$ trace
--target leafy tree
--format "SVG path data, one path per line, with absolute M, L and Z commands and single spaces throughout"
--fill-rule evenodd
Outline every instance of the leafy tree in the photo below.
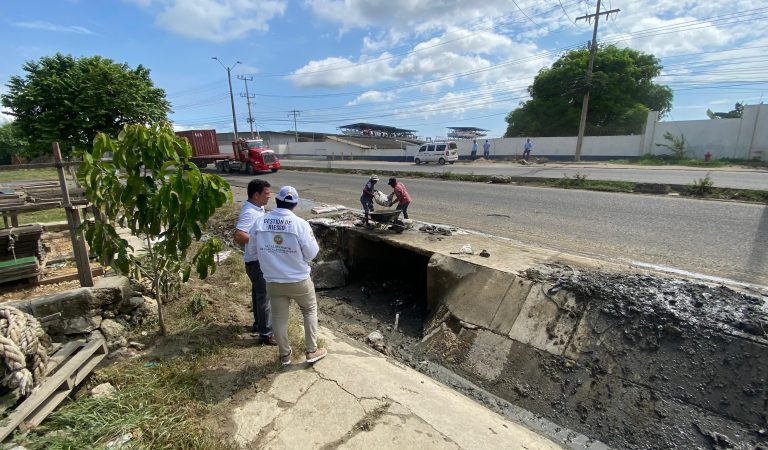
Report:
M 642 128 L 649 110 L 659 111 L 662 116 L 671 109 L 672 93 L 668 87 L 652 83 L 653 78 L 659 75 L 662 67 L 655 56 L 631 49 L 606 46 L 597 49 L 593 74 L 589 87 L 586 82 L 586 73 L 589 57 L 589 49 L 572 50 L 561 57 L 550 68 L 542 69 L 528 88 L 531 98 L 506 116 L 508 126 L 505 137 L 528 136 L 572 136 L 577 134 L 584 94 L 590 88 L 590 99 L 587 120 L 587 134 L 593 135 L 638 133 Z
M 714 112 L 708 109 L 706 113 L 710 119 L 738 118 L 742 118 L 744 107 L 744 103 L 736 102 L 734 109 L 728 112 Z
M 44 57 L 37 61 L 29 61 L 24 64 L 25 77 L 12 76 L 7 84 L 8 92 L 2 96 L 2 105 L 10 110 L 10 114 L 16 117 L 15 123 L 20 133 L 29 140 L 29 157 L 49 154 L 52 141 L 60 142 L 63 155 L 68 156 L 73 148 L 86 149 L 99 131 L 115 136 L 125 124 L 144 124 L 165 120 L 170 109 L 163 90 L 154 87 L 149 75 L 149 70 L 140 65 L 133 70 L 126 64 L 119 64 L 99 56 L 78 58 L 57 53 L 53 56 Z
M 11 163 L 11 159 L 14 154 L 22 153 L 27 144 L 18 134 L 13 122 L 11 122 L 0 125 L 0 165 L 6 165 Z
M 187 140 L 178 138 L 167 123 L 149 127 L 141 125 L 126 125 L 116 140 L 101 132 L 95 138 L 92 151 L 82 151 L 82 163 L 78 171 L 78 179 L 86 190 L 86 197 L 94 206 L 96 218 L 94 223 L 86 226 L 86 240 L 103 265 L 111 266 L 122 273 L 149 277 L 152 281 L 160 309 L 159 319 L 162 332 L 166 332 L 161 305 L 178 292 L 180 282 L 189 280 L 193 264 L 201 279 L 216 270 L 214 255 L 223 248 L 220 240 L 213 237 L 200 244 L 190 262 L 187 254 L 193 242 L 201 240 L 204 226 L 219 206 L 232 199 L 229 185 L 217 175 L 201 173 L 190 161 L 192 150 Z M 146 241 L 148 254 L 144 257 L 135 255 L 127 241 L 118 235 L 114 224 L 125 226 L 135 235 Z M 112 160 L 101 160 L 106 152 L 112 152 Z

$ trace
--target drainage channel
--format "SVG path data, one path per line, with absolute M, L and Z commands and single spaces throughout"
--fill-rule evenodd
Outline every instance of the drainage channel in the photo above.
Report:
M 726 448 L 767 448 L 768 408 L 768 352 L 766 299 L 716 285 L 647 274 L 607 272 L 555 263 L 531 264 L 527 270 L 505 271 L 460 259 L 436 250 L 421 236 L 400 236 L 358 229 L 330 221 L 312 222 L 322 249 L 313 277 L 318 288 L 321 319 L 325 325 L 358 339 L 512 418 L 571 448 Z

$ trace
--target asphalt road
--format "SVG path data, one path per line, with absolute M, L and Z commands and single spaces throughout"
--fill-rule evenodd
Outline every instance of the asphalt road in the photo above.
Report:
M 524 166 L 509 162 L 458 162 L 454 164 L 439 165 L 434 163 L 418 165 L 407 163 L 368 161 L 331 161 L 330 167 L 336 168 L 367 169 L 381 174 L 390 171 L 403 171 L 472 173 L 480 175 L 500 175 L 530 177 L 562 178 L 564 174 L 572 177 L 578 173 L 584 175 L 593 180 L 612 180 L 685 185 L 704 177 L 708 171 L 716 186 L 732 188 L 768 190 L 768 170 L 762 170 L 731 168 L 722 168 L 708 169 L 674 166 L 656 166 L 650 167 L 621 165 L 601 163 L 552 163 Z M 329 167 L 329 162 L 324 161 L 285 159 L 281 161 L 285 167 L 297 166 L 304 167 Z
M 631 194 L 623 194 L 421 179 L 403 179 L 414 199 L 409 212 L 413 219 L 457 226 L 570 253 L 584 254 L 618 261 L 656 265 L 768 287 L 768 206 L 762 205 Z M 297 188 L 302 198 L 325 203 L 341 204 L 359 209 L 359 196 L 366 180 L 363 176 L 304 172 L 281 171 L 274 174 L 262 174 L 277 190 L 280 185 L 290 184 Z M 226 175 L 226 179 L 236 186 L 245 186 L 250 178 L 243 175 Z M 391 191 L 385 182 L 379 182 L 383 191 Z

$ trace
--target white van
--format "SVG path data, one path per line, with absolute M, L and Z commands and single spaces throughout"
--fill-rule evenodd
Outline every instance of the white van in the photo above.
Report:
M 441 165 L 447 163 L 452 164 L 459 159 L 457 142 L 452 141 L 448 141 L 446 142 L 438 142 L 425 144 L 420 147 L 414 157 L 414 162 L 418 165 L 422 163 L 437 162 Z

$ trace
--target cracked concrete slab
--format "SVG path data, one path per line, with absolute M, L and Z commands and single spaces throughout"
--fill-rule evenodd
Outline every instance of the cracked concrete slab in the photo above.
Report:
M 263 448 L 270 449 L 282 449 L 319 448 L 342 439 L 366 413 L 356 397 L 348 393 L 333 381 L 317 380 L 309 389 L 295 404 L 275 419 L 271 429 L 265 436 Z
M 371 430 L 357 433 L 350 439 L 338 447 L 339 450 L 349 450 L 366 449 L 370 450 L 379 449 L 414 448 L 433 449 L 459 449 L 459 447 L 422 420 L 415 416 L 400 416 L 386 414 L 379 419 Z
M 311 370 L 296 370 L 283 373 L 275 377 L 270 387 L 267 392 L 276 399 L 289 403 L 296 403 L 302 395 L 306 393 L 312 384 L 318 380 L 318 374 Z
M 550 449 L 561 448 L 556 443 L 517 423 L 511 421 L 424 375 L 355 342 L 337 336 L 321 327 L 320 334 L 327 344 L 329 356 L 313 365 L 297 364 L 275 375 L 270 387 L 232 411 L 232 420 L 236 427 L 235 439 L 241 447 L 264 449 L 343 448 L 386 449 L 390 448 L 481 449 Z
M 550 449 L 561 448 L 558 444 L 517 423 L 511 421 L 422 374 L 373 352 L 361 351 L 356 345 L 335 336 L 323 328 L 322 334 L 328 344 L 329 356 L 313 367 L 324 380 L 331 380 L 352 396 L 359 398 L 386 398 L 401 405 L 442 436 L 462 448 L 505 448 Z
M 276 399 L 263 393 L 258 393 L 255 398 L 232 410 L 231 417 L 236 429 L 234 438 L 237 443 L 242 446 L 246 446 L 257 439 L 261 430 L 272 422 L 283 410 L 279 405 Z

